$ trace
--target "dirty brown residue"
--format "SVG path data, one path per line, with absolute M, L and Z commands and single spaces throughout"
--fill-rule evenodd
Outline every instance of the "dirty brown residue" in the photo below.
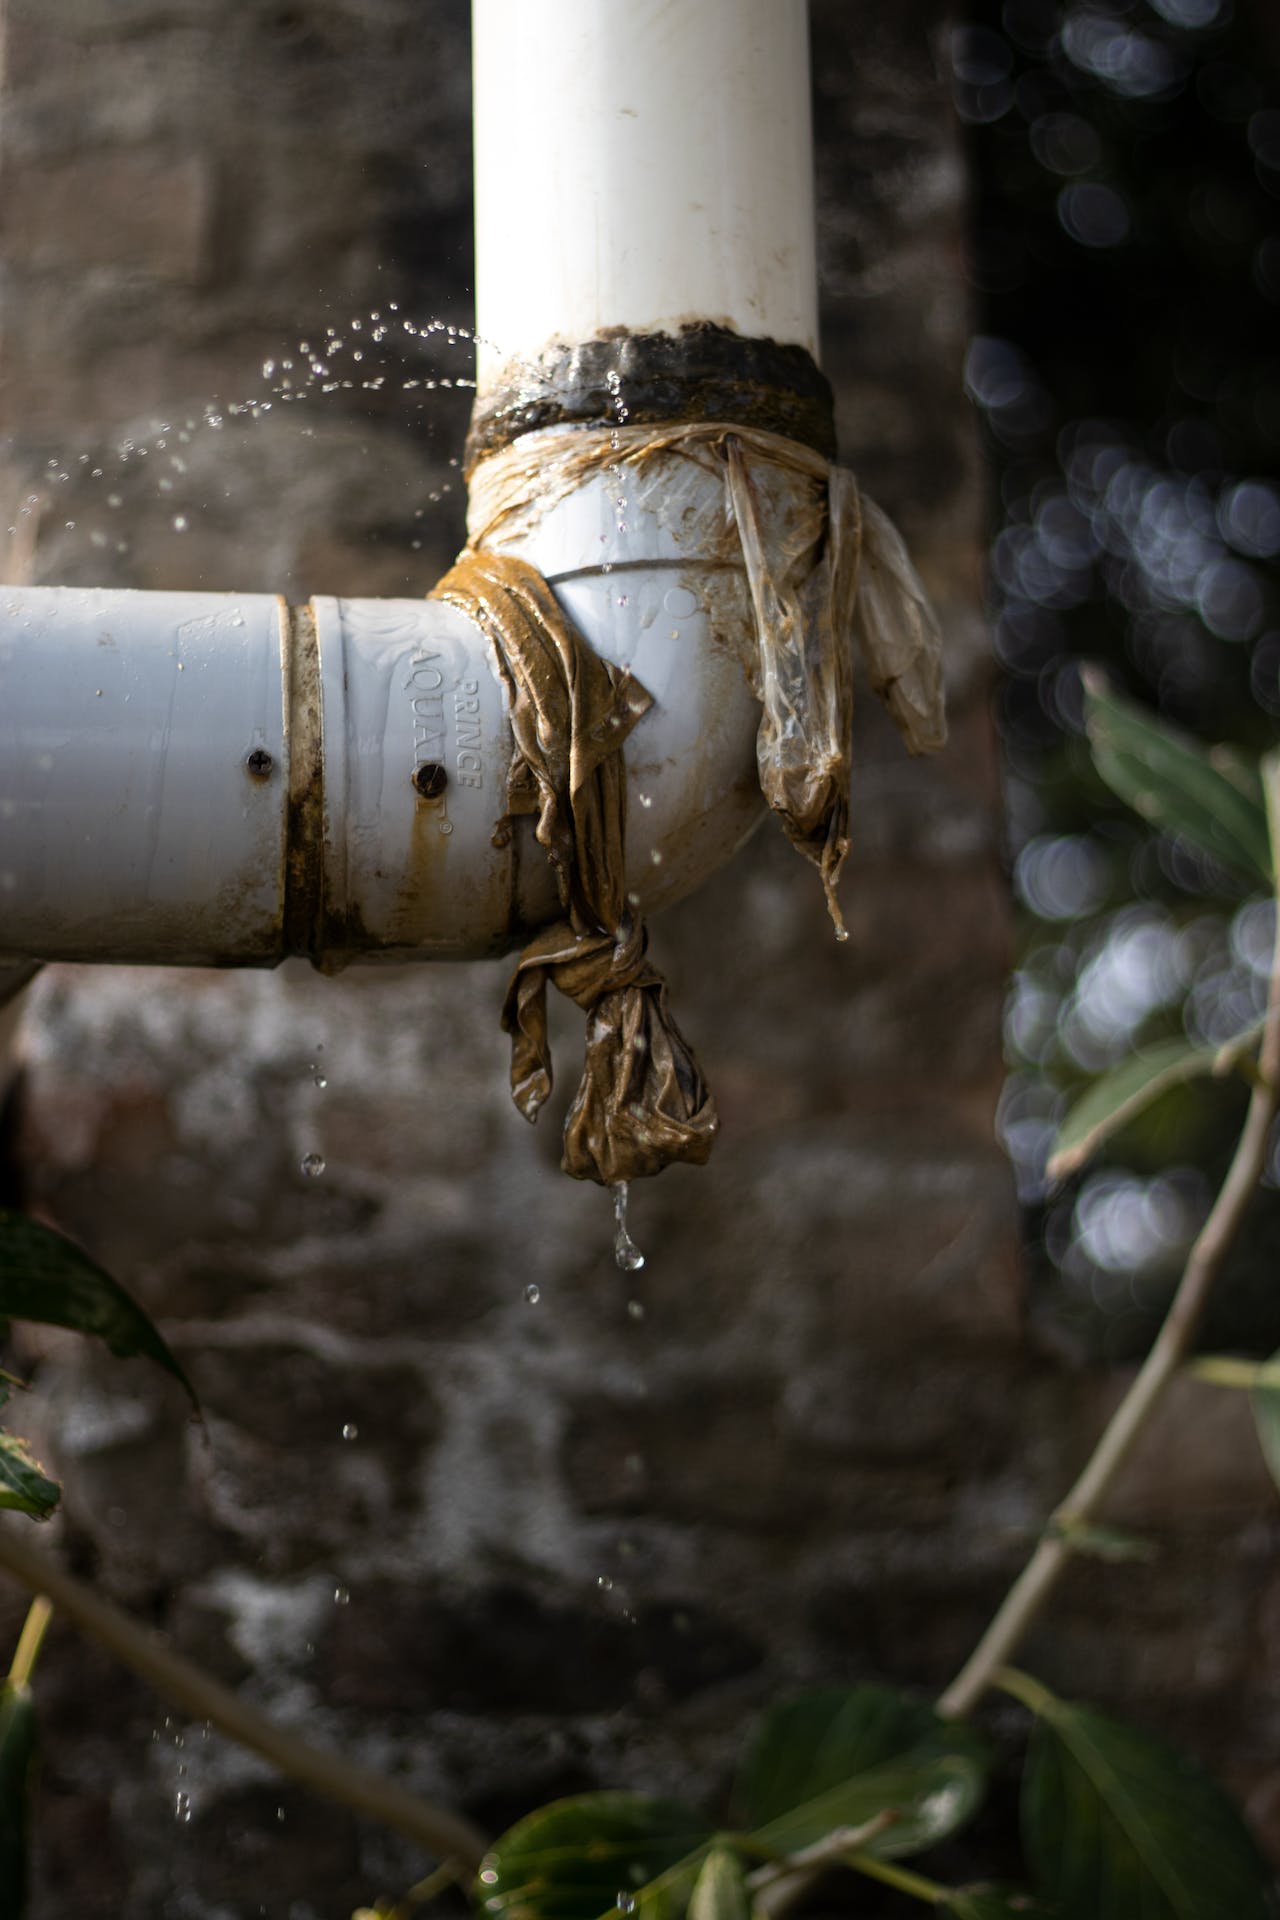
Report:
M 284 925 L 285 952 L 316 956 L 323 949 L 324 855 L 323 813 L 324 809 L 322 710 L 317 628 L 311 605 L 283 609 L 287 632 L 285 733 L 288 776 Z
M 503 385 L 477 397 L 467 443 L 467 469 L 529 431 L 560 425 L 608 426 L 624 418 L 633 425 L 708 420 L 776 433 L 833 458 L 836 450 L 831 386 L 806 348 L 743 335 L 726 326 L 701 320 L 671 332 L 633 334 L 622 328 L 608 329 L 586 343 L 551 343 L 536 359 L 504 370 Z M 625 397 L 625 414 L 619 416 L 618 395 Z
M 533 1121 L 552 1088 L 552 1067 L 547 1028 L 546 986 L 553 983 L 587 1012 L 587 1048 L 582 1079 L 566 1122 L 562 1165 L 569 1174 L 608 1185 L 656 1173 L 673 1160 L 706 1161 L 718 1124 L 713 1100 L 668 1007 L 665 980 L 646 958 L 646 935 L 625 900 L 625 773 L 622 744 L 652 701 L 632 675 L 597 656 L 565 615 L 539 571 L 513 556 L 468 549 L 431 595 L 460 608 L 491 640 L 510 697 L 513 753 L 508 779 L 507 816 L 535 814 L 537 839 L 553 864 L 564 918 L 535 936 L 521 956 L 504 1005 L 503 1027 L 512 1037 L 511 1093 L 521 1111 Z

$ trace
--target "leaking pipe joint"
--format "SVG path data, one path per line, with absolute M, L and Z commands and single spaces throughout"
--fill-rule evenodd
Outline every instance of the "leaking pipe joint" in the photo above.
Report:
M 512 742 L 503 683 L 488 639 L 462 611 L 441 601 L 321 599 L 293 608 L 273 596 L 0 588 L 0 970 L 40 959 L 269 965 L 294 952 L 333 968 L 352 960 L 468 957 L 509 951 L 557 914 L 555 880 L 528 818 L 506 818 Z M 707 419 L 777 433 L 831 454 L 831 397 L 818 370 L 805 8 L 772 0 L 707 0 L 676 10 L 655 0 L 476 0 L 475 30 L 479 366 L 469 460 L 475 484 L 519 440 L 536 454 L 542 433 Z M 726 545 L 723 475 L 669 452 L 648 461 L 642 478 L 601 469 L 494 542 L 537 567 L 593 651 L 633 672 L 653 702 L 626 742 L 627 890 L 642 913 L 681 897 L 734 851 L 761 812 L 752 751 L 760 712 L 747 681 L 750 602 L 740 549 Z
M 16 588 L 0 593 L 0 966 L 26 958 L 271 966 L 292 952 L 334 969 L 354 959 L 470 958 L 509 951 L 556 914 L 555 880 L 529 819 L 505 820 L 511 745 L 504 690 L 488 640 L 476 625 L 444 601 L 318 598 L 299 608 L 271 596 Z M 595 650 L 633 671 L 654 700 L 627 743 L 628 885 L 641 912 L 669 903 L 697 885 L 749 832 L 761 809 L 752 748 L 758 716 L 739 657 L 749 611 L 743 574 L 715 564 L 715 530 L 723 516 L 723 486 L 685 474 L 679 526 L 633 497 L 620 523 L 617 490 L 606 476 L 578 490 L 544 517 L 524 549 Z M 665 492 L 657 473 L 646 492 Z

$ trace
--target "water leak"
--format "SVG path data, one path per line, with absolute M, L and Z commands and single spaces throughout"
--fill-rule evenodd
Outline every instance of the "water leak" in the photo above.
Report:
M 39 490 L 27 494 L 7 530 L 12 539 L 28 521 L 23 538 L 31 544 L 60 492 L 71 487 L 77 517 L 56 516 L 62 531 L 80 530 L 91 546 L 127 554 L 130 542 L 110 538 L 104 527 L 85 523 L 97 508 L 117 511 L 127 504 L 121 482 L 128 478 L 133 499 L 140 490 L 165 502 L 169 532 L 180 535 L 190 530 L 203 506 L 202 486 L 189 468 L 197 437 L 242 419 L 256 420 L 288 406 L 355 391 L 429 395 L 437 391 L 474 390 L 469 357 L 480 339 L 471 329 L 436 319 L 420 323 L 402 314 L 396 301 L 352 318 L 343 326 L 329 325 L 280 354 L 261 361 L 261 387 L 232 400 L 212 399 L 187 416 L 154 418 L 107 449 L 50 459 L 39 478 Z M 435 503 L 454 490 L 448 480 L 428 496 Z M 401 403 L 409 410 L 424 411 L 431 401 L 423 398 Z
M 631 1237 L 628 1228 L 629 1186 L 627 1182 L 619 1182 L 612 1187 L 615 1224 L 614 1253 L 616 1264 L 621 1271 L 629 1273 L 638 1271 L 645 1266 L 645 1257 Z

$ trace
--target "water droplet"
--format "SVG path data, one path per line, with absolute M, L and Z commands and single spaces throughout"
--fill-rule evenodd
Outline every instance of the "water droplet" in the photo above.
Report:
M 353 1441 L 358 1438 L 359 1427 L 353 1422 L 348 1422 L 343 1425 L 341 1430 L 343 1441 Z
M 612 1187 L 615 1224 L 614 1250 L 615 1260 L 619 1269 L 625 1272 L 636 1272 L 645 1265 L 645 1257 L 630 1237 L 627 1220 L 629 1189 L 627 1182 L 619 1182 Z
M 650 854 L 650 860 L 653 865 L 657 866 L 662 864 L 663 858 L 661 851 L 657 849 L 653 849 Z
M 191 1816 L 191 1804 L 189 1795 L 183 1791 L 176 1792 L 174 1809 L 175 1819 L 181 1823 L 189 1823 Z
M 188 518 L 184 515 L 180 514 L 173 517 L 171 525 L 175 531 L 185 531 L 188 526 Z
M 536 1283 L 530 1282 L 524 1287 L 524 1298 L 529 1305 L 537 1305 L 541 1298 L 541 1289 Z
M 644 1319 L 646 1310 L 642 1302 L 637 1299 L 632 1299 L 627 1302 L 627 1314 L 634 1321 L 640 1321 Z
M 650 809 L 653 804 L 652 796 L 644 794 L 638 794 L 637 797 L 640 805 L 646 809 Z
M 340 1585 L 334 1588 L 333 1602 L 336 1606 L 344 1607 L 350 1603 L 350 1591 L 346 1586 Z
M 612 1578 L 607 1574 L 602 1573 L 597 1577 L 596 1584 L 598 1589 L 603 1592 L 607 1592 L 612 1590 L 614 1584 Z
M 327 1078 L 324 1074 L 316 1072 L 313 1077 L 314 1084 L 317 1088 L 322 1090 L 327 1088 L 328 1084 Z
M 278 1805 L 276 1811 L 276 1818 L 279 1823 L 284 1823 L 286 1816 L 284 1806 Z
M 307 1178 L 317 1178 L 325 1172 L 326 1163 L 322 1154 L 313 1151 L 305 1154 L 300 1163 L 300 1170 Z
M 621 1889 L 616 1896 L 616 1907 L 621 1915 L 631 1915 L 635 1913 L 637 1905 L 636 1895 Z

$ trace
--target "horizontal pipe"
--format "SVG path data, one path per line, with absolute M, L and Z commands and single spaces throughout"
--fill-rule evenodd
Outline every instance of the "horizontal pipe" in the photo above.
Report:
M 505 687 L 487 638 L 461 611 L 441 601 L 318 598 L 293 610 L 275 596 L 11 587 L 0 596 L 0 968 L 35 959 L 267 966 L 299 953 L 332 970 L 357 959 L 472 958 L 511 950 L 558 912 L 554 876 L 528 816 L 506 821 L 512 742 Z M 635 673 L 654 703 L 628 739 L 628 890 L 647 913 L 687 893 L 736 848 L 761 815 L 753 752 L 758 713 L 745 670 L 751 613 L 742 566 L 724 564 L 724 483 L 692 461 L 664 452 L 629 480 L 624 521 L 615 476 L 599 473 L 492 544 L 533 561 L 594 650 Z

